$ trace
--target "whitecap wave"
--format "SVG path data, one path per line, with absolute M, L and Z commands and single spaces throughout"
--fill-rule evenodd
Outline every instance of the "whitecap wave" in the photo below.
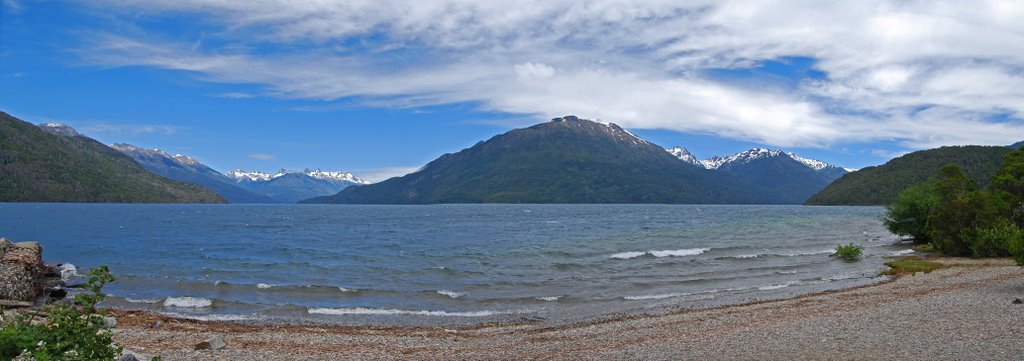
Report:
M 355 289 L 351 289 L 343 287 L 338 287 L 338 289 L 342 292 L 357 292 L 359 291 Z
M 644 252 L 620 252 L 622 253 L 617 253 L 610 256 L 609 257 L 609 258 L 618 259 L 629 259 L 643 256 L 648 253 Z
M 780 289 L 788 287 L 792 284 L 790 283 L 782 283 L 784 284 L 780 284 L 761 286 L 756 289 L 763 291 Z
M 761 256 L 760 254 L 743 254 L 745 255 L 740 255 L 732 256 L 732 258 L 744 259 L 755 258 Z
M 679 297 L 693 295 L 693 293 L 670 293 L 666 294 L 641 295 L 635 296 L 624 296 L 623 298 L 627 300 L 652 300 Z
M 543 297 L 537 297 L 534 299 L 542 301 L 551 302 L 557 301 L 562 297 L 560 296 L 547 296 Z
M 698 255 L 702 254 L 710 250 L 710 248 L 694 248 L 690 249 L 669 250 L 651 251 L 647 252 L 654 256 L 659 258 L 664 257 L 678 257 Z
M 163 306 L 167 307 L 188 308 L 204 308 L 212 306 L 212 300 L 204 298 L 192 297 L 169 297 L 163 301 Z
M 484 317 L 502 314 L 502 312 L 492 311 L 478 311 L 456 312 L 440 311 L 418 310 L 380 309 L 356 307 L 350 308 L 311 308 L 306 311 L 310 314 L 329 315 L 398 315 L 421 316 L 450 317 Z
M 441 295 L 447 296 L 451 298 L 457 298 L 461 297 L 465 295 L 465 293 L 445 290 L 439 290 L 435 292 Z
M 905 249 L 903 250 L 902 250 L 891 253 L 891 255 L 896 256 L 904 255 L 916 252 L 912 249 Z
M 648 255 L 658 258 L 669 257 L 679 257 L 699 255 L 704 253 L 710 250 L 710 248 L 692 248 L 690 249 L 666 250 L 653 250 L 644 252 L 638 251 L 626 252 L 622 252 L 610 255 L 609 258 L 618 259 L 630 259 Z
M 268 289 L 274 287 L 274 285 L 270 284 L 262 283 L 258 283 L 257 286 L 258 289 Z

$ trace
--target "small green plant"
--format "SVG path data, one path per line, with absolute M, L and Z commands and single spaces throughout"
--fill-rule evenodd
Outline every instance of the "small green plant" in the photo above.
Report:
M 104 328 L 103 311 L 97 311 L 95 306 L 105 298 L 101 288 L 114 279 L 105 265 L 89 270 L 89 279 L 85 288 L 90 292 L 75 297 L 76 305 L 56 304 L 46 306 L 42 310 L 49 315 L 45 320 L 36 321 L 38 314 L 24 314 L 12 320 L 4 320 L 0 326 L 0 359 L 7 360 L 18 358 L 43 361 L 52 360 L 112 360 L 122 353 L 122 349 L 112 342 L 111 333 Z
M 860 258 L 862 254 L 863 250 L 862 246 L 851 243 L 845 245 L 838 245 L 833 255 L 835 257 L 837 257 L 846 261 L 854 261 Z

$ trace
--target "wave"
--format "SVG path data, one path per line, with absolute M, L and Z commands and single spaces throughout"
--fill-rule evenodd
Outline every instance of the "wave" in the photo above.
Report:
M 730 258 L 746 259 L 750 258 L 754 258 L 762 256 L 762 254 L 745 254 L 743 255 L 730 256 L 732 257 Z
M 630 252 L 622 252 L 611 255 L 609 258 L 618 259 L 629 259 L 649 255 L 657 258 L 670 257 L 679 257 L 699 255 L 704 253 L 710 250 L 710 248 L 692 248 L 690 249 L 666 250 L 654 250 L 643 252 L 636 251 Z
M 435 292 L 441 295 L 447 296 L 454 299 L 457 298 L 461 297 L 465 295 L 465 293 L 445 290 L 439 290 Z
M 825 250 L 812 251 L 792 253 L 782 254 L 778 255 L 789 257 L 805 256 L 816 255 L 829 254 L 833 254 L 835 251 L 831 249 Z
M 353 307 L 351 308 L 311 308 L 306 311 L 310 314 L 329 315 L 398 315 L 421 316 L 450 317 L 484 317 L 502 314 L 505 312 L 491 311 L 477 311 L 459 312 L 439 311 L 419 310 L 415 311 L 411 310 L 389 309 L 379 309 L 359 307 Z
M 617 253 L 610 256 L 609 257 L 609 258 L 618 259 L 629 259 L 643 256 L 647 254 L 647 252 L 620 252 L 622 253 Z
M 535 299 L 537 300 L 549 302 L 553 302 L 557 301 L 562 297 L 560 296 L 546 296 L 544 297 L 536 297 Z
M 356 289 L 351 289 L 343 287 L 336 287 L 342 292 L 360 292 Z
M 652 300 L 699 295 L 711 295 L 722 292 L 729 292 L 746 290 L 746 288 L 738 288 L 714 289 L 698 292 L 684 292 L 660 294 L 629 296 L 622 297 L 627 300 Z
M 268 289 L 274 287 L 275 285 L 263 283 L 259 283 L 256 285 L 258 289 Z
M 906 249 L 902 250 L 891 253 L 892 256 L 897 256 L 909 254 L 916 252 L 912 249 Z
M 204 298 L 192 297 L 169 297 L 163 301 L 163 306 L 167 307 L 188 308 L 204 308 L 212 306 L 212 300 Z
M 793 282 L 788 282 L 786 283 L 771 285 L 760 286 L 756 289 L 763 291 L 780 289 L 788 287 L 794 284 Z

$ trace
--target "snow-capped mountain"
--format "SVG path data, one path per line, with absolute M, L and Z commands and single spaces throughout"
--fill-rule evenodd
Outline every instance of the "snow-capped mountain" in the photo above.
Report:
M 306 168 L 302 171 L 293 171 L 285 169 L 280 169 L 274 174 L 258 171 L 247 171 L 239 169 L 228 172 L 227 176 L 233 178 L 237 181 L 264 182 L 289 174 L 303 174 L 315 179 L 336 182 L 344 182 L 363 185 L 370 184 L 370 182 L 359 178 L 349 172 L 339 171 L 324 171 L 319 168 L 311 169 Z
M 703 164 L 685 148 L 680 146 L 676 146 L 676 147 L 666 150 L 671 154 L 679 159 L 691 164 L 696 165 L 703 166 Z
M 754 148 L 729 156 L 715 156 L 702 161 L 693 156 L 686 148 L 679 146 L 670 149 L 666 149 L 669 153 L 686 162 L 692 164 L 699 165 L 707 169 L 718 169 L 751 162 L 760 159 L 782 157 L 787 157 L 815 171 L 835 172 L 837 169 L 843 173 L 849 172 L 849 170 L 818 160 L 810 159 L 801 157 L 792 152 L 787 153 L 777 149 L 758 148 Z
M 271 198 L 240 186 L 232 179 L 188 156 L 181 154 L 172 155 L 159 149 L 147 149 L 128 144 L 111 144 L 110 147 L 133 158 L 140 165 L 147 170 L 163 177 L 179 181 L 201 185 L 215 192 L 231 203 L 279 203 Z
M 716 172 L 727 173 L 736 179 L 746 183 L 763 195 L 768 202 L 779 203 L 800 203 L 848 171 L 842 168 L 821 161 L 801 157 L 791 152 L 787 153 L 777 149 L 755 148 L 732 155 L 711 157 L 705 160 L 699 160 L 683 147 L 675 147 L 666 151 L 683 161 Z
M 235 180 L 239 185 L 268 196 L 282 202 L 292 203 L 311 198 L 332 195 L 350 186 L 357 186 L 371 183 L 359 178 L 349 172 L 339 171 L 324 171 L 318 168 L 314 169 L 307 169 L 300 171 L 281 169 L 272 174 L 260 171 L 249 171 L 238 169 L 227 173 L 227 176 Z

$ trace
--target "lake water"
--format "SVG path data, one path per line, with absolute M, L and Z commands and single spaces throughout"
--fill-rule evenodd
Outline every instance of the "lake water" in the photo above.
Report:
M 149 310 L 202 319 L 359 324 L 450 324 L 530 320 L 566 321 L 623 314 L 655 313 L 679 307 L 709 306 L 767 299 L 878 282 L 884 256 L 911 252 L 881 225 L 882 207 L 854 207 L 642 205 L 443 205 L 421 206 L 0 204 L 0 235 L 16 241 L 37 241 L 44 245 L 44 258 L 51 263 L 65 262 L 77 265 L 80 271 L 106 263 L 118 279 L 107 287 L 110 306 Z M 829 256 L 836 245 L 852 242 L 865 246 L 865 258 L 856 262 L 844 262 Z

